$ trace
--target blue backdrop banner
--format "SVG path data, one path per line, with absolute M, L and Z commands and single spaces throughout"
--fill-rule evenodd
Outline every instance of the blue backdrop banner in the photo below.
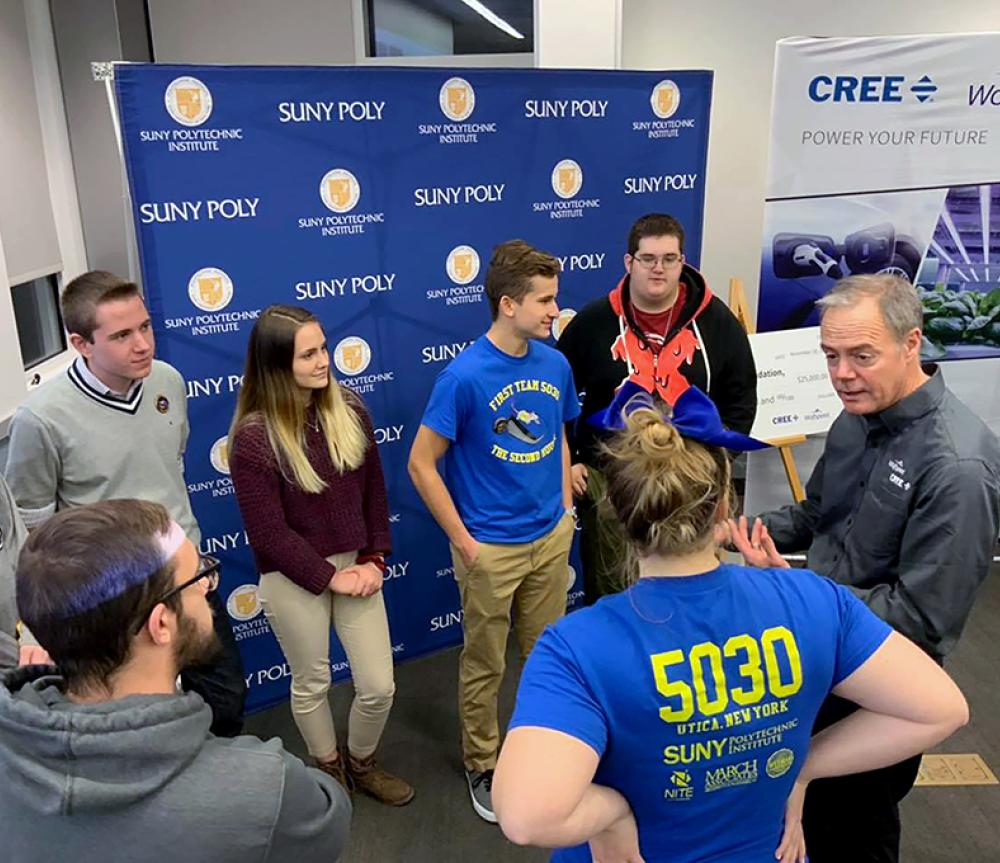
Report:
M 301 305 L 315 313 L 324 325 L 339 380 L 363 396 L 373 416 L 391 503 L 393 550 L 384 586 L 396 659 L 418 656 L 461 641 L 461 613 L 446 540 L 420 501 L 405 470 L 407 454 L 436 375 L 490 324 L 483 282 L 493 246 L 518 236 L 559 257 L 563 267 L 554 337 L 581 305 L 608 292 L 621 276 L 628 229 L 634 218 L 651 211 L 669 212 L 685 224 L 688 262 L 699 263 L 712 74 L 706 71 L 658 72 L 123 65 L 115 67 L 115 89 L 146 295 L 161 357 L 187 379 L 191 429 L 186 460 L 187 484 L 203 534 L 202 550 L 224 559 L 222 590 L 246 667 L 250 711 L 287 698 L 290 674 L 257 600 L 255 570 L 228 473 L 226 437 L 240 383 L 248 334 L 261 310 L 274 302 Z M 336 677 L 350 673 L 343 652 L 334 640 L 330 659 Z M 569 568 L 571 606 L 581 599 L 576 567 Z

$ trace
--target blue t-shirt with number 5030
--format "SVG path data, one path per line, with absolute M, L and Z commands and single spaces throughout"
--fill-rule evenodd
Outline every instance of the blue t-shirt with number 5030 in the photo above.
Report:
M 707 573 L 683 577 L 644 578 L 627 591 L 572 614 L 546 630 L 530 655 L 522 676 L 511 727 L 534 726 L 560 731 L 589 745 L 601 759 L 593 782 L 619 790 L 630 804 L 638 825 L 641 852 L 647 863 L 772 863 L 782 833 L 785 802 L 806 755 L 812 726 L 820 706 L 832 689 L 857 669 L 883 644 L 892 630 L 846 589 L 807 570 L 757 569 L 723 564 Z M 553 861 L 591 863 L 589 848 L 585 845 L 554 852 Z

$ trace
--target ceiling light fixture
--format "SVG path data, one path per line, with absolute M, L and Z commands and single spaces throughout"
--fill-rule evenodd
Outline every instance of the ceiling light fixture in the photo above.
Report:
M 505 33 L 516 39 L 525 39 L 524 35 L 519 32 L 506 21 L 498 16 L 491 10 L 478 0 L 461 0 L 464 4 L 476 12 L 496 27 Z

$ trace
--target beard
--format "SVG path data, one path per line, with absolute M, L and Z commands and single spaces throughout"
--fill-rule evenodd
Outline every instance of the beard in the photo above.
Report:
M 178 618 L 178 634 L 177 645 L 175 649 L 175 661 L 178 672 L 196 666 L 204 666 L 212 664 L 221 657 L 223 650 L 222 645 L 213 628 L 201 632 L 194 619 L 180 611 Z

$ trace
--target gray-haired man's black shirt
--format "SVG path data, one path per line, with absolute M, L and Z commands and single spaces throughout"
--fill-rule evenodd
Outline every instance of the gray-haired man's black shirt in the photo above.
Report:
M 930 379 L 916 391 L 880 413 L 860 416 L 842 412 L 829 432 L 823 454 L 807 485 L 807 500 L 761 516 L 781 552 L 808 549 L 809 568 L 853 589 L 875 613 L 938 659 L 947 655 L 959 639 L 977 590 L 989 570 L 1000 523 L 1000 442 L 987 426 L 946 388 L 936 368 Z

